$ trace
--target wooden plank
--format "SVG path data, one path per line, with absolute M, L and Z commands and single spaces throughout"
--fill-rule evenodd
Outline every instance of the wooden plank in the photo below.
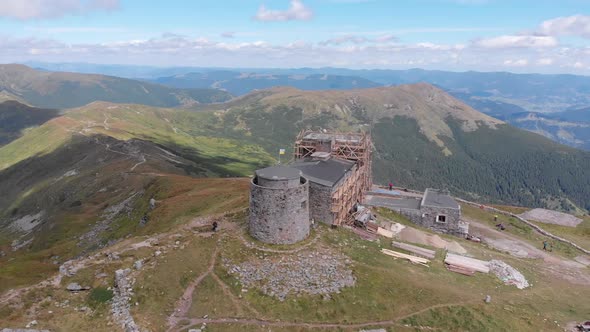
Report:
M 409 251 L 415 254 L 426 258 L 433 259 L 435 258 L 436 252 L 436 251 L 408 244 L 395 241 L 392 241 L 392 246 L 405 250 Z
M 378 234 L 385 237 L 389 238 L 393 238 L 393 232 L 389 230 L 387 230 L 381 227 L 378 227 L 377 231 L 377 235 Z
M 447 264 L 446 266 L 448 270 L 453 272 L 469 276 L 473 276 L 475 273 L 475 271 L 461 267 L 453 265 L 449 265 Z
M 381 252 L 385 254 L 393 257 L 406 259 L 410 261 L 410 262 L 417 263 L 424 265 L 425 265 L 430 262 L 430 260 L 420 257 L 410 255 L 395 251 L 386 249 L 382 249 Z
M 461 267 L 479 272 L 485 273 L 489 273 L 489 262 L 480 260 L 451 253 L 447 253 L 444 263 Z

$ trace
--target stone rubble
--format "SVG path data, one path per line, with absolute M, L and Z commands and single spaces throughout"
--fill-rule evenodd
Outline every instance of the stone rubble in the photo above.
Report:
M 491 260 L 489 263 L 490 272 L 494 274 L 507 285 L 515 285 L 519 289 L 523 289 L 529 287 L 529 283 L 526 279 L 520 272 L 509 265 L 502 261 L 496 260 Z
M 123 269 L 115 271 L 115 282 L 114 295 L 112 300 L 111 311 L 116 322 L 122 326 L 125 332 L 139 332 L 140 330 L 130 313 L 130 301 L 133 294 L 132 283 L 128 276 L 131 271 L 130 269 Z
M 260 288 L 264 294 L 278 298 L 280 301 L 284 301 L 289 294 L 298 294 L 305 293 L 309 294 L 326 295 L 332 293 L 339 293 L 342 288 L 354 286 L 356 280 L 352 272 L 347 266 L 351 262 L 344 256 L 323 251 L 323 253 L 307 252 L 293 255 L 283 256 L 278 260 L 260 256 L 258 260 L 246 262 L 239 265 L 233 265 L 228 262 L 224 263 L 230 274 L 236 276 L 245 288 L 241 292 L 247 292 L 247 288 L 256 287 Z
M 76 283 L 71 283 L 67 285 L 66 289 L 71 292 L 77 292 L 81 291 L 88 290 L 91 288 L 87 286 L 81 286 L 80 284 Z
M 27 329 L 20 329 L 2 328 L 4 329 L 0 329 L 0 332 L 51 332 L 48 330 L 43 330 L 31 329 L 25 328 Z

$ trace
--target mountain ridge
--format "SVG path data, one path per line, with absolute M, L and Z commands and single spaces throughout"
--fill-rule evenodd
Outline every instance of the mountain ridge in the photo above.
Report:
M 47 108 L 68 108 L 81 106 L 97 100 L 101 100 L 122 103 L 137 103 L 155 106 L 167 107 L 184 106 L 200 103 L 218 102 L 230 99 L 231 95 L 224 91 L 212 89 L 176 89 L 156 84 L 111 76 L 62 72 L 50 72 L 35 70 L 27 66 L 16 64 L 0 65 L 0 92 L 8 96 L 13 96 L 32 105 Z

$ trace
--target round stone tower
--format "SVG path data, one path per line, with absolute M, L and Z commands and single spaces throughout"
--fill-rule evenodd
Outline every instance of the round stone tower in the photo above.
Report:
M 309 206 L 309 183 L 302 175 L 300 170 L 278 165 L 256 171 L 251 183 L 250 201 L 249 232 L 255 238 L 265 243 L 278 244 L 293 244 L 306 238 L 310 231 Z

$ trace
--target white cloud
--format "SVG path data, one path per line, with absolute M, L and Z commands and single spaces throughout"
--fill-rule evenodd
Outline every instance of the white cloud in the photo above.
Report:
M 495 48 L 499 49 L 506 48 L 543 48 L 554 47 L 558 45 L 557 39 L 551 36 L 520 35 L 506 35 L 484 39 L 480 39 L 473 42 L 473 45 L 484 48 Z
M 263 5 L 260 6 L 258 12 L 254 18 L 259 21 L 285 21 L 298 20 L 305 21 L 313 19 L 313 11 L 304 5 L 301 0 L 291 0 L 289 8 L 285 10 L 276 10 L 268 9 Z
M 509 59 L 507 60 L 505 60 L 503 64 L 506 66 L 523 67 L 528 65 L 529 63 L 530 62 L 526 59 L 517 59 L 513 60 Z
M 553 36 L 569 35 L 574 36 L 578 36 L 586 38 L 590 38 L 590 16 L 578 15 L 573 15 L 575 16 L 561 17 L 545 21 L 541 24 L 539 29 L 542 33 Z
M 222 32 L 220 35 L 221 37 L 226 38 L 234 38 L 236 33 L 235 32 L 227 31 L 226 32 Z
M 67 15 L 78 15 L 97 10 L 114 10 L 118 8 L 119 4 L 119 0 L 0 0 L 0 17 L 12 18 L 22 20 L 57 18 Z
M 328 45 L 338 45 L 350 43 L 351 44 L 361 44 L 366 43 L 369 41 L 366 37 L 351 35 L 345 35 L 343 36 L 337 37 L 326 40 L 319 43 L 321 45 L 327 46 Z
M 434 43 L 426 42 L 411 44 L 397 43 L 376 43 L 371 37 L 367 43 L 322 44 L 301 40 L 276 44 L 261 40 L 245 41 L 229 39 L 198 38 L 168 33 L 153 38 L 103 43 L 65 43 L 51 39 L 0 37 L 0 63 L 31 61 L 115 63 L 172 66 L 251 67 L 309 67 L 346 66 L 354 68 L 396 68 L 421 67 L 426 69 L 491 71 L 506 70 L 518 72 L 566 72 L 578 74 L 590 74 L 590 53 L 587 48 L 573 46 L 538 49 L 520 48 L 483 48 L 472 45 Z
M 374 41 L 378 43 L 384 43 L 397 41 L 399 39 L 395 36 L 390 34 L 385 34 L 375 38 Z
M 542 58 L 537 60 L 537 64 L 543 66 L 552 65 L 554 62 L 554 60 L 550 58 Z

